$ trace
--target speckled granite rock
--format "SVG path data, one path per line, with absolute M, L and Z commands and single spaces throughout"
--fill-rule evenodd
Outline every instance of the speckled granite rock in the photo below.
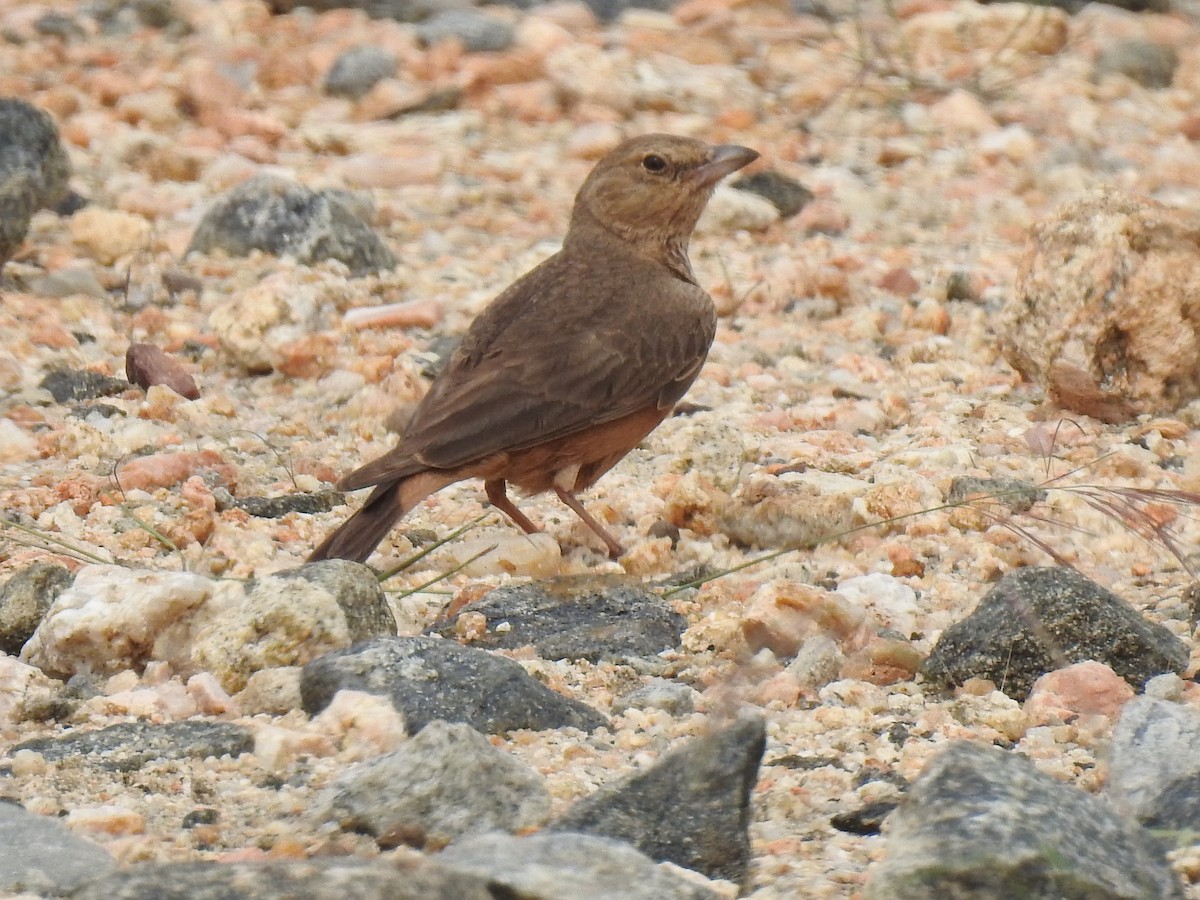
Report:
M 278 177 L 259 176 L 235 188 L 211 207 L 197 227 L 187 252 L 208 253 L 219 250 L 234 256 L 244 256 L 255 250 L 290 257 L 309 265 L 328 259 L 340 260 L 356 275 L 392 268 L 398 260 L 369 226 L 356 216 L 336 193 L 315 191 Z
M 324 708 L 339 689 L 355 689 L 389 696 L 394 706 L 404 715 L 411 734 L 435 719 L 466 723 L 486 735 L 519 729 L 578 728 L 588 732 L 606 723 L 604 717 L 584 704 L 554 692 L 526 674 L 517 662 L 434 637 L 402 637 L 372 640 L 345 651 L 329 654 L 305 666 L 301 686 L 305 710 L 312 714 Z
M 747 877 L 751 855 L 749 833 L 750 803 L 766 742 L 764 722 L 759 718 L 747 718 L 712 734 L 695 740 L 663 757 L 654 765 L 605 788 L 579 802 L 551 825 L 553 830 L 606 836 L 624 840 L 655 860 L 672 862 L 714 878 L 741 883 Z
M 958 741 L 927 765 L 900 807 L 889 817 L 884 861 L 873 869 L 867 896 L 873 900 L 915 900 L 936 896 L 968 896 L 977 900 L 1006 900 L 1013 897 L 1085 897 L 1109 900 L 1156 897 L 1165 900 L 1184 897 L 1182 887 L 1145 831 L 1116 815 L 1104 801 L 1040 773 L 1020 755 Z
M 967 618 L 945 630 L 922 667 L 924 676 L 940 686 L 954 686 L 974 677 L 990 678 L 1007 695 L 1023 701 L 1039 675 L 1068 663 L 1092 659 L 1106 663 L 1137 690 L 1152 676 L 1185 668 L 1189 656 L 1186 645 L 1162 626 L 1152 623 L 1118 597 L 1069 568 L 1030 568 L 1008 574 L 991 589 Z
M 364 763 L 345 773 L 334 786 L 326 817 L 337 822 L 342 828 L 371 834 L 384 846 L 399 843 L 437 847 L 464 836 L 496 831 L 521 832 L 538 828 L 549 819 L 550 796 L 542 776 L 493 745 L 469 725 L 433 721 L 397 750 Z
M 487 649 L 512 649 L 530 644 L 545 659 L 622 660 L 639 657 L 650 657 L 676 646 L 687 621 L 659 596 L 626 579 L 585 576 L 574 578 L 555 578 L 500 588 L 458 611 L 455 621 L 434 624 L 429 631 L 452 638 L 463 616 L 480 615 L 487 621 L 488 631 L 471 639 L 472 646 Z

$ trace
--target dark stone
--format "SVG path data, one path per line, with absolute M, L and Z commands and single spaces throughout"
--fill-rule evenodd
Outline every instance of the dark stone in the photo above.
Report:
M 0 99 L 0 185 L 4 185 L 20 172 L 28 177 L 36 209 L 44 208 L 53 209 L 68 196 L 71 167 L 54 121 L 49 114 L 21 99 L 6 97 Z
M 766 761 L 765 765 L 808 771 L 829 767 L 838 768 L 844 768 L 840 758 L 831 756 L 803 756 L 795 754 L 787 754 L 771 760 Z
M 948 301 L 953 301 L 979 303 L 981 299 L 977 285 L 970 272 L 964 269 L 956 268 L 947 275 L 945 285 L 945 296 Z
M 245 256 L 256 249 L 279 256 L 287 255 L 308 266 L 329 259 L 340 260 L 357 276 L 395 267 L 397 259 L 370 226 L 356 216 L 334 191 L 317 192 L 285 179 L 269 176 L 257 176 L 230 191 L 207 211 L 193 236 L 187 252 L 210 253 L 217 250 L 236 256 Z
M 1010 697 L 1023 702 L 1036 679 L 1047 672 L 1087 659 L 1105 663 L 1138 691 L 1154 675 L 1184 670 L 1190 657 L 1186 645 L 1162 626 L 1150 622 L 1117 596 L 1069 568 L 1024 568 L 1006 576 L 990 590 L 967 618 L 946 629 L 920 671 L 935 685 L 950 688 L 974 677 L 988 678 Z
M 73 731 L 61 736 L 24 741 L 11 748 L 10 753 L 24 749 L 36 751 L 49 761 L 55 762 L 80 756 L 85 763 L 107 770 L 123 772 L 135 771 L 155 761 L 228 756 L 236 757 L 253 749 L 253 736 L 249 729 L 236 724 L 196 719 L 159 725 L 145 722 L 122 723 L 93 731 Z
M 273 572 L 273 578 L 306 582 L 322 589 L 333 597 L 344 615 L 350 640 L 356 643 L 377 637 L 396 635 L 397 627 L 393 613 L 373 571 L 365 565 L 356 562 L 338 559 L 329 559 L 303 565 L 298 568 Z M 255 582 L 248 589 L 248 594 L 256 589 L 273 590 L 263 582 Z
M 188 812 L 184 817 L 181 823 L 182 829 L 191 829 L 198 826 L 215 824 L 220 820 L 220 815 L 217 809 L 210 807 L 201 807 Z
M 416 27 L 417 37 L 428 46 L 449 39 L 458 39 L 467 52 L 496 52 L 508 49 L 514 41 L 514 29 L 508 23 L 489 15 L 471 9 L 452 9 L 439 12 Z
M 9 97 L 0 97 L 0 268 L 9 260 L 24 240 L 32 214 L 42 208 L 53 208 L 67 197 L 71 167 L 53 119 L 45 112 L 23 100 Z
M 75 402 L 119 394 L 132 386 L 125 380 L 85 370 L 64 369 L 51 372 L 42 379 L 39 386 L 49 392 L 58 403 Z
M 126 353 L 126 374 L 130 382 L 144 389 L 148 389 L 155 385 L 164 385 L 187 399 L 199 399 L 200 393 L 193 376 L 185 370 L 177 359 L 156 346 L 148 343 L 137 342 L 130 345 Z
M 719 900 L 715 892 L 686 880 L 680 875 L 665 869 L 624 842 L 591 835 L 542 831 L 526 838 L 497 833 L 469 837 L 455 843 L 436 857 L 437 863 L 451 869 L 487 879 L 497 900 L 548 900 L 560 898 L 619 898 L 623 900 Z
M 116 867 L 116 861 L 101 847 L 76 835 L 57 819 L 31 813 L 15 803 L 0 803 L 0 892 L 57 896 Z
M 551 798 L 543 776 L 512 755 L 498 748 L 468 725 L 434 720 L 398 749 L 356 766 L 337 779 L 325 818 L 335 820 L 341 828 L 371 834 L 385 847 L 407 844 L 438 847 L 463 836 L 497 831 L 514 832 L 535 830 L 549 819 Z
M 731 182 L 731 187 L 762 196 L 775 206 L 782 218 L 788 218 L 797 214 L 814 198 L 814 193 L 795 180 L 772 170 L 767 170 L 743 176 Z
M 128 35 L 145 28 L 165 29 L 171 37 L 183 37 L 192 31 L 191 24 L 180 13 L 173 0 L 91 0 L 87 6 L 88 11 L 97 21 L 105 35 Z
M 414 734 L 434 719 L 465 723 L 485 734 L 496 734 L 522 729 L 539 730 L 572 727 L 589 732 L 608 723 L 601 714 L 584 704 L 556 693 L 532 677 L 516 662 L 437 637 L 378 638 L 344 651 L 334 652 L 305 665 L 300 679 L 303 707 L 311 715 L 325 708 L 338 690 L 352 689 L 390 697 L 393 706 L 404 715 L 409 732 Z
M 72 190 L 71 189 L 64 198 L 52 207 L 53 211 L 60 216 L 69 217 L 88 206 L 90 202 L 86 197 Z
M 57 37 L 64 41 L 78 40 L 86 37 L 86 31 L 75 18 L 61 13 L 53 12 L 47 12 L 40 16 L 34 23 L 34 28 L 38 34 L 48 37 Z
M 903 803 L 889 816 L 885 859 L 874 870 L 867 889 L 867 900 L 925 900 L 932 897 L 968 897 L 972 900 L 1010 900 L 1014 898 L 1069 898 L 1081 900 L 1127 900 L 1134 898 L 1182 899 L 1184 891 L 1160 851 L 1141 827 L 1120 817 L 1107 802 L 1041 773 L 1021 755 L 958 741 L 927 764 Z
M 406 23 L 418 23 L 441 11 L 449 9 L 467 9 L 472 5 L 470 0 L 268 0 L 268 6 L 274 13 L 287 13 L 297 8 L 306 7 L 318 11 L 346 8 L 362 10 L 372 18 L 393 20 Z
M 326 858 L 250 863 L 183 862 L 177 863 L 144 863 L 119 870 L 83 886 L 69 895 L 70 900 L 298 900 L 480 900 L 500 900 L 484 879 L 430 865 L 408 870 L 384 861 Z
M 407 104 L 398 106 L 384 117 L 390 120 L 396 120 L 406 116 L 418 114 L 442 112 L 458 108 L 466 94 L 461 87 L 453 86 L 429 89 L 424 95 Z
M 24 240 L 31 220 L 38 207 L 28 174 L 19 173 L 0 183 L 0 269 L 15 254 Z
M 875 835 L 881 832 L 883 820 L 899 805 L 897 800 L 880 800 L 865 805 L 854 810 L 833 815 L 830 820 L 831 826 L 839 831 L 859 835 Z
M 337 58 L 326 75 L 323 85 L 326 94 L 357 100 L 366 94 L 377 83 L 396 74 L 397 64 L 393 54 L 381 47 L 361 46 L 348 49 Z
M 607 836 L 626 841 L 655 860 L 671 862 L 709 876 L 741 883 L 746 877 L 751 857 L 749 832 L 750 800 L 766 744 L 764 720 L 747 717 L 720 731 L 694 740 L 667 754 L 648 769 L 629 776 L 581 800 L 550 826 L 552 830 Z
M 646 9 L 661 12 L 669 12 L 678 0 L 584 0 L 585 4 L 601 23 L 609 23 L 615 20 L 627 9 Z M 521 9 L 533 9 L 545 0 L 502 0 L 505 5 Z
M 103 418 L 110 418 L 114 416 L 127 416 L 126 411 L 110 404 L 102 403 L 81 403 L 71 407 L 68 413 L 69 417 L 86 418 L 90 415 L 96 414 Z
M 946 497 L 946 502 L 952 504 L 965 504 L 973 498 L 986 510 L 988 504 L 999 504 L 1012 513 L 1026 513 L 1037 503 L 1046 499 L 1046 492 L 1023 480 L 1008 478 L 984 478 L 972 476 L 960 476 L 952 479 Z
M 0 651 L 13 656 L 19 655 L 21 649 L 30 638 L 54 600 L 74 580 L 71 572 L 62 566 L 44 562 L 36 562 L 11 577 L 0 591 Z
M 1170 87 L 1179 62 L 1178 54 L 1172 46 L 1156 42 L 1138 39 L 1129 39 L 1116 42 L 1103 48 L 1098 55 L 1095 63 L 1094 74 L 1097 81 L 1109 74 L 1124 75 L 1146 88 L 1157 89 Z
M 512 649 L 532 645 L 542 658 L 599 661 L 615 661 L 651 657 L 677 646 L 688 621 L 659 596 L 626 579 L 597 576 L 570 576 L 499 588 L 459 611 L 458 615 L 470 612 L 482 613 L 488 621 L 488 633 L 472 641 L 473 646 L 485 649 Z M 427 631 L 451 638 L 455 635 L 455 621 L 442 620 L 433 624 Z M 502 631 L 496 627 L 502 624 L 508 627 Z
M 254 517 L 267 518 L 281 518 L 291 513 L 312 514 L 326 512 L 344 503 L 344 494 L 334 491 L 324 491 L 290 494 L 277 497 L 235 497 L 226 489 L 217 489 L 213 491 L 218 510 L 231 509 L 239 509 Z

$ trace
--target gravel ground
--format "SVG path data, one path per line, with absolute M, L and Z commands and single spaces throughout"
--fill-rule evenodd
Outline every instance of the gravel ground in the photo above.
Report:
M 499 290 L 558 247 L 576 190 L 594 161 L 624 136 L 660 130 L 753 147 L 763 156 L 752 168 L 804 184 L 815 197 L 795 216 L 734 188 L 719 192 L 691 246 L 694 268 L 723 314 L 713 351 L 687 402 L 583 500 L 630 550 L 615 563 L 554 499 L 521 501 L 551 539 L 529 541 L 495 513 L 387 584 L 401 634 L 413 634 L 494 586 L 552 575 L 624 573 L 648 582 L 735 569 L 671 600 L 689 624 L 662 671 L 698 691 L 694 713 L 629 708 L 592 736 L 568 729 L 492 739 L 545 776 L 557 815 L 590 790 L 742 711 L 767 717 L 767 754 L 753 798 L 751 896 L 858 897 L 886 839 L 837 831 L 829 819 L 898 792 L 880 771 L 911 780 L 951 738 L 1015 746 L 1044 772 L 1093 792 L 1102 785 L 1114 715 L 1057 718 L 978 683 L 946 695 L 916 676 L 914 663 L 1008 571 L 1061 558 L 1185 640 L 1198 667 L 1181 561 L 1088 505 L 1073 484 L 1200 491 L 1199 405 L 1112 425 L 1052 406 L 1003 361 L 995 331 L 1033 225 L 1088 188 L 1110 186 L 1186 209 L 1200 203 L 1200 17 L 1186 4 L 1171 14 L 1133 13 L 1094 3 L 1071 17 L 1052 8 L 917 1 L 826 21 L 762 0 L 685 0 L 670 13 L 631 9 L 605 24 L 581 3 L 486 8 L 509 42 L 475 53 L 430 31 L 345 10 L 272 16 L 262 2 L 177 0 L 173 4 L 55 3 L 12 2 L 0 12 L 0 95 L 22 97 L 55 117 L 73 167 L 70 185 L 88 204 L 71 216 L 40 210 L 0 280 L 0 510 L 34 530 L 0 530 L 0 581 L 45 558 L 78 567 L 78 556 L 45 549 L 45 535 L 120 564 L 235 581 L 295 567 L 348 510 L 257 517 L 219 502 L 221 489 L 241 499 L 319 490 L 391 445 L 387 422 L 420 397 L 438 353 Z M 18 755 L 0 793 L 97 841 L 122 862 L 378 854 L 375 841 L 319 821 L 315 798 L 348 764 L 399 745 L 403 731 L 388 713 L 307 716 L 182 677 L 157 663 L 100 678 L 69 719 L 74 726 L 208 714 L 251 725 L 256 751 L 234 759 L 156 762 L 126 773 Z M 336 192 L 382 239 L 397 265 L 356 278 L 344 262 L 186 252 L 204 213 L 230 189 L 261 173 Z M 842 641 L 848 662 L 829 679 L 806 681 L 758 614 L 793 583 L 840 590 L 875 639 Z M 51 400 L 42 379 L 64 367 L 121 377 L 130 341 L 159 345 L 191 371 L 201 396 L 191 401 L 165 387 L 120 389 L 88 406 Z M 479 484 L 446 488 L 413 512 L 373 559 L 384 569 L 488 510 Z M 514 652 L 529 673 L 604 713 L 649 675 L 615 663 L 553 662 Z M 940 506 L 959 475 L 1052 483 L 1030 509 L 998 517 Z M 321 88 L 340 53 L 364 45 L 390 53 L 396 71 L 353 100 Z M 16 714 L 7 700 L 0 730 L 5 744 L 60 733 L 64 725 Z M 1192 514 L 1154 505 L 1188 560 L 1200 539 Z M 1200 881 L 1200 853 L 1184 847 L 1171 860 L 1184 882 Z M 493 544 L 498 548 L 432 588 L 405 594 Z M 217 824 L 180 825 L 199 807 L 219 809 Z M 166 27 L 147 27 L 134 10 L 162 9 Z M 1200 707 L 1200 691 L 1186 681 L 1180 700 Z

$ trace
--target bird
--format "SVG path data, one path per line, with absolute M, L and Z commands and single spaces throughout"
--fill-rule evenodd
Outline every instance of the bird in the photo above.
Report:
M 364 562 L 406 512 L 434 492 L 466 478 L 482 479 L 487 500 L 527 534 L 541 530 L 508 498 L 509 484 L 530 495 L 552 491 L 598 537 L 614 560 L 624 552 L 622 545 L 586 510 L 577 497 L 622 459 L 671 413 L 698 375 L 716 334 L 715 304 L 694 276 L 687 249 L 697 222 L 719 180 L 758 159 L 758 151 L 738 145 L 712 145 L 692 137 L 648 133 L 622 141 L 596 163 L 577 193 L 562 248 L 502 291 L 478 315 L 417 406 L 393 449 L 346 475 L 337 486 L 342 492 L 374 487 L 362 506 L 310 554 L 309 561 L 337 558 Z

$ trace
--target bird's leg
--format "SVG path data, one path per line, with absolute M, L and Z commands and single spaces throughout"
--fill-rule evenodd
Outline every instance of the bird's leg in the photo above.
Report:
M 505 479 L 496 480 L 486 480 L 484 484 L 486 496 L 492 505 L 506 515 L 527 534 L 540 533 L 540 528 L 521 512 L 507 496 Z
M 624 548 L 600 523 L 587 512 L 574 493 L 556 485 L 555 490 L 560 500 L 565 504 L 603 541 L 607 548 L 611 559 L 616 559 L 624 553 Z

